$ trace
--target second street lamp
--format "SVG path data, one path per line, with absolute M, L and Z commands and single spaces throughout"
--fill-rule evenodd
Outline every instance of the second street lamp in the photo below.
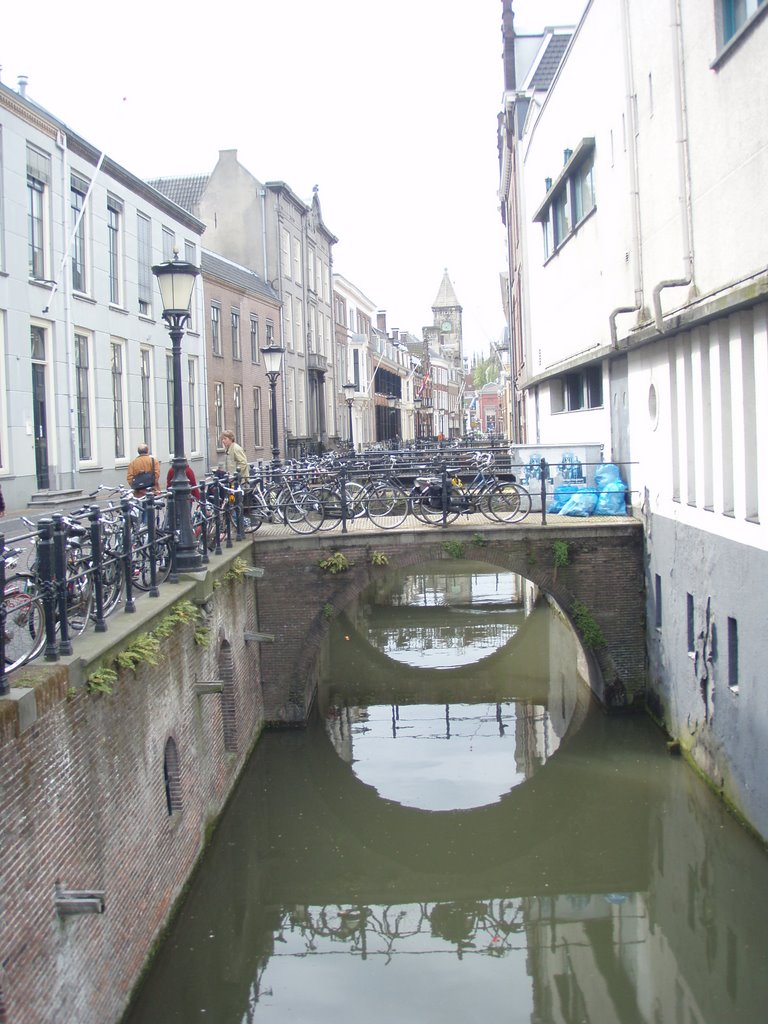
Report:
M 348 382 L 343 385 L 343 389 L 345 393 L 345 399 L 348 410 L 348 428 L 350 449 L 354 452 L 353 425 L 353 416 L 352 411 L 354 394 L 357 389 L 354 382 Z
M 272 344 L 261 350 L 264 359 L 266 374 L 270 385 L 271 401 L 271 435 L 273 463 L 278 464 L 280 460 L 280 453 L 278 439 L 278 427 L 276 394 L 277 380 L 280 374 L 282 357 L 285 350 L 280 346 Z
M 193 533 L 191 513 L 191 486 L 186 474 L 187 464 L 184 441 L 181 365 L 181 344 L 185 326 L 190 318 L 190 305 L 196 277 L 200 269 L 185 261 L 180 261 L 176 251 L 174 259 L 151 267 L 160 288 L 163 309 L 162 316 L 167 325 L 172 343 L 174 456 L 172 461 L 173 475 L 171 483 L 171 492 L 173 497 L 175 525 L 178 536 L 175 547 L 175 572 L 195 571 L 202 567 L 202 557 Z

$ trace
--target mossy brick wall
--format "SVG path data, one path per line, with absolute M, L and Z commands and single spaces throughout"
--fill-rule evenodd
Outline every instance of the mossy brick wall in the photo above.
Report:
M 522 574 L 555 599 L 568 617 L 577 599 L 587 608 L 606 639 L 605 647 L 587 653 L 594 667 L 593 690 L 607 710 L 627 709 L 642 703 L 645 694 L 644 559 L 642 524 L 630 522 L 622 525 L 493 529 L 484 534 L 485 544 L 473 543 L 474 534 L 459 530 L 381 532 L 373 536 L 353 533 L 258 541 L 254 545 L 254 563 L 267 571 L 258 585 L 259 629 L 274 636 L 276 642 L 262 646 L 262 668 L 266 718 L 269 723 L 300 725 L 305 721 L 316 690 L 319 646 L 328 628 L 328 605 L 336 614 L 352 602 L 373 579 L 394 569 L 414 567 L 428 560 L 452 558 L 443 546 L 448 542 L 462 543 L 465 557 Z M 348 571 L 333 575 L 319 569 L 318 562 L 339 550 L 353 563 Z M 554 541 L 563 539 L 568 545 L 569 564 L 555 569 Z M 373 566 L 370 559 L 375 550 L 388 558 L 388 566 Z
M 34 684 L 38 715 L 32 726 L 20 733 L 17 709 L 11 700 L 0 700 L 0 1005 L 9 1024 L 49 1024 L 53 1021 L 104 1024 L 119 1020 L 152 945 L 188 879 L 204 843 L 206 825 L 219 814 L 262 727 L 263 713 L 257 645 L 244 641 L 244 634 L 255 627 L 255 583 L 248 579 L 228 580 L 202 596 L 212 643 L 208 650 L 194 643 L 194 625 L 178 626 L 165 642 L 160 664 L 122 672 L 112 694 L 68 693 L 74 671 L 69 664 L 23 670 Z M 70 890 L 105 890 L 105 913 L 58 917 L 53 903 L 56 883 Z M 168 815 L 164 776 L 164 752 L 169 737 L 175 741 L 179 759 L 181 808 Z M 228 692 L 196 697 L 192 683 L 219 679 L 223 666 Z M 190 586 L 175 588 L 181 597 Z

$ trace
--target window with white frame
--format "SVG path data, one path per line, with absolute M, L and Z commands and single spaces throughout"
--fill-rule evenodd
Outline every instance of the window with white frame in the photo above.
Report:
M 109 284 L 109 302 L 114 305 L 120 305 L 122 294 L 122 225 L 123 205 L 120 200 L 113 196 L 107 197 L 108 258 Z
M 294 331 L 295 347 L 297 353 L 304 353 L 304 333 L 303 312 L 302 301 L 300 297 L 295 299 Z
M 150 218 L 142 213 L 137 213 L 137 263 L 138 285 L 138 310 L 140 315 L 151 316 L 153 295 L 152 254 L 152 226 Z
M 174 401 L 174 372 L 173 357 L 169 352 L 166 356 L 166 401 L 168 444 L 168 452 L 175 455 L 174 430 L 174 419 L 173 415 Z
M 90 403 L 91 399 L 89 345 L 89 339 L 87 335 L 76 332 L 74 340 L 75 354 L 76 400 L 78 435 L 78 453 L 80 461 L 92 461 L 91 417 Z
M 251 359 L 252 363 L 257 363 L 260 361 L 259 340 L 259 318 L 251 314 L 250 319 L 250 343 Z
M 221 308 L 219 304 L 215 302 L 211 304 L 210 312 L 211 328 L 211 346 L 213 356 L 222 356 L 221 341 Z
M 284 273 L 286 277 L 290 279 L 292 274 L 291 251 L 291 237 L 289 232 L 284 226 L 281 230 L 281 260 Z
M 547 179 L 547 195 L 532 218 L 542 224 L 545 259 L 549 259 L 574 233 L 596 206 L 594 179 L 594 138 L 584 138 L 575 151 L 565 150 L 565 164 L 559 176 L 554 181 Z
M 294 273 L 293 275 L 295 284 L 299 286 L 302 284 L 301 246 L 300 239 L 293 239 L 293 261 Z
M 51 179 L 51 163 L 50 156 L 28 144 L 27 151 L 28 232 L 29 277 L 36 280 L 45 280 L 47 275 L 48 253 L 48 191 Z
M 224 384 L 221 382 L 214 382 L 214 410 L 216 441 L 216 448 L 222 450 L 221 439 L 221 435 L 225 428 L 224 423 Z
M 162 257 L 165 262 L 173 260 L 175 247 L 175 233 L 169 228 L 164 226 L 162 229 Z
M 126 458 L 125 430 L 124 373 L 123 367 L 124 361 L 124 343 L 112 340 L 111 345 L 111 368 L 113 411 L 114 453 L 116 459 Z
M 235 441 L 242 446 L 243 442 L 242 387 L 239 385 L 234 385 L 233 392 L 234 414 L 234 421 L 233 430 L 235 434 Z
M 261 408 L 261 388 L 255 386 L 252 393 L 253 413 L 254 448 L 262 448 Z
M 189 405 L 188 428 L 188 433 L 191 453 L 198 451 L 197 425 L 197 358 L 193 356 L 187 360 L 188 370 L 188 401 Z
M 186 326 L 187 331 L 197 332 L 199 328 L 196 322 L 196 314 L 197 304 L 195 298 L 198 286 L 198 278 L 195 279 L 190 300 L 189 314 L 189 319 Z M 193 266 L 197 266 L 197 251 L 195 243 L 185 239 L 185 260 Z
M 88 189 L 88 182 L 73 173 L 70 178 L 71 240 L 71 258 L 72 290 L 83 293 L 87 292 L 86 259 L 87 254 L 86 239 L 86 224 L 85 201 Z
M 293 307 L 292 301 L 289 296 L 284 305 L 283 314 L 283 328 L 285 345 L 288 351 L 293 351 L 294 347 L 294 327 L 292 311 Z
M 140 352 L 140 370 L 143 441 L 152 447 L 152 354 L 150 348 L 142 348 Z
M 307 431 L 306 408 L 306 376 L 305 371 L 299 369 L 297 377 L 297 389 L 296 393 L 297 407 L 297 427 L 300 436 L 306 436 Z
M 231 325 L 231 334 L 232 356 L 233 360 L 241 360 L 240 318 L 240 313 L 238 309 L 232 308 L 230 321 Z

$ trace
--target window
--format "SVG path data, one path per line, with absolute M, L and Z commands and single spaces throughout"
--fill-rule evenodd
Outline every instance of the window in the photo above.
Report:
M 721 23 L 719 27 L 720 45 L 724 45 L 736 35 L 757 13 L 764 6 L 765 0 L 720 0 L 720 15 Z
M 198 332 L 198 327 L 196 321 L 196 314 L 197 304 L 195 298 L 198 286 L 198 279 L 196 278 L 194 282 L 190 300 L 189 313 L 190 315 L 187 324 L 187 331 Z M 194 242 L 185 241 L 185 260 L 194 266 L 197 266 L 197 262 L 196 247 Z
M 46 280 L 47 220 L 46 214 L 47 204 L 47 193 L 51 179 L 50 156 L 32 146 L 27 146 L 28 229 L 29 276 L 36 280 Z
M 239 385 L 235 385 L 233 391 L 234 413 L 234 420 L 233 431 L 235 434 L 235 441 L 242 446 L 243 438 L 242 433 L 243 429 L 242 406 L 242 387 Z
M 274 329 L 274 325 L 272 321 L 268 319 L 265 326 L 265 330 L 266 338 L 265 336 L 266 347 L 269 347 L 275 344 Z
M 111 304 L 120 305 L 121 301 L 121 250 L 122 240 L 121 229 L 123 208 L 121 201 L 109 195 L 107 203 L 108 251 L 109 283 L 109 300 Z
M 162 258 L 165 262 L 173 260 L 175 247 L 175 235 L 173 231 L 166 227 L 162 227 Z
M 687 637 L 687 649 L 689 654 L 693 654 L 695 649 L 695 629 L 694 606 L 693 594 L 687 593 L 686 598 Z
M 173 356 L 170 354 L 166 354 L 166 403 L 168 439 L 168 452 L 175 455 L 174 430 L 173 412 L 174 404 L 174 379 Z
M 286 277 L 290 279 L 292 270 L 291 259 L 291 237 L 289 231 L 285 228 L 281 228 L 281 260 L 284 273 Z
M 293 247 L 293 259 L 294 273 L 293 275 L 295 284 L 299 287 L 302 283 L 302 272 L 301 263 L 300 240 L 294 238 Z
M 732 692 L 738 693 L 739 689 L 738 639 L 738 624 L 736 618 L 728 617 L 727 622 L 728 664 L 728 686 Z
M 89 377 L 89 352 L 88 337 L 84 335 L 75 333 L 75 365 L 79 460 L 84 461 L 90 461 L 92 457 L 91 440 L 90 394 Z
M 153 292 L 152 257 L 152 246 L 151 235 L 152 227 L 150 219 L 140 212 L 137 216 L 138 309 L 140 315 L 151 316 Z
M 251 315 L 250 320 L 250 341 L 251 359 L 252 363 L 258 363 L 260 358 L 259 347 L 259 322 L 257 317 Z
M 255 387 L 252 394 L 253 404 L 253 418 L 254 440 L 254 448 L 262 448 L 261 413 L 261 388 Z
M 300 298 L 295 299 L 294 335 L 296 350 L 299 354 L 304 352 L 304 329 L 302 303 Z
M 285 345 L 289 352 L 294 350 L 294 327 L 292 313 L 292 301 L 289 296 L 284 304 L 283 317 L 283 332 Z
M 71 242 L 71 255 L 72 287 L 75 292 L 87 292 L 86 275 L 86 234 L 85 201 L 88 189 L 88 183 L 73 173 L 70 182 L 70 200 L 72 237 Z
M 552 381 L 550 392 L 551 408 L 553 413 L 575 411 L 583 409 L 601 408 L 603 404 L 603 390 L 602 369 L 600 365 L 587 367 L 581 371 L 567 374 L 562 378 Z
M 151 363 L 151 350 L 142 347 L 140 356 L 141 394 L 143 440 L 152 447 L 152 386 Z
M 546 196 L 532 219 L 542 224 L 545 259 L 549 259 L 567 240 L 595 207 L 594 166 L 594 138 L 584 138 L 575 151 L 564 150 L 565 164 L 557 180 L 546 179 Z
M 219 304 L 212 303 L 210 312 L 211 318 L 211 338 L 212 354 L 218 357 L 222 355 L 221 345 L 220 322 L 221 310 Z
M 235 360 L 241 360 L 240 326 L 240 315 L 239 310 L 231 309 L 231 330 L 232 358 Z
M 197 407 L 197 358 L 188 358 L 188 396 L 189 406 L 188 431 L 190 442 L 190 451 L 195 453 L 198 449 L 196 417 Z
M 220 382 L 214 382 L 214 407 L 216 434 L 216 443 L 217 449 L 221 449 L 221 435 L 225 428 L 224 423 L 224 385 Z
M 360 354 L 358 349 L 353 349 L 353 381 L 355 385 L 355 392 L 360 392 Z
M 655 599 L 655 629 L 661 629 L 662 625 L 662 583 L 660 575 L 655 574 L 655 589 L 654 593 Z
M 125 438 L 124 394 L 123 361 L 123 343 L 112 341 L 111 346 L 112 361 L 111 365 L 113 410 L 114 448 L 115 459 L 124 459 L 126 455 Z

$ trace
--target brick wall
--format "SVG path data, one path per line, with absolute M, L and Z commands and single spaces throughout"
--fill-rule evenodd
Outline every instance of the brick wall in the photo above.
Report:
M 13 700 L 0 700 L 0 1004 L 8 1024 L 37 1024 L 54 1021 L 103 1024 L 119 1019 L 152 944 L 186 882 L 203 845 L 206 825 L 220 813 L 262 725 L 263 713 L 257 645 L 245 642 L 244 633 L 255 625 L 255 587 L 253 579 L 222 580 L 228 566 L 226 557 L 206 583 L 163 588 L 162 600 L 151 609 L 154 618 L 136 626 L 148 630 L 179 597 L 197 597 L 206 614 L 212 644 L 207 650 L 194 643 L 194 625 L 176 626 L 159 664 L 122 672 L 112 694 L 89 694 L 85 689 L 69 690 L 83 670 L 77 661 L 24 671 L 35 684 L 36 720 L 22 732 Z M 59 917 L 53 904 L 56 884 L 71 890 L 105 890 L 106 912 Z M 169 739 L 175 741 L 180 772 L 174 795 L 181 808 L 168 814 L 163 756 Z M 193 682 L 216 680 L 225 675 L 225 692 L 195 696 Z M 221 583 L 215 590 L 211 583 L 217 572 Z M 111 643 L 108 633 L 98 642 Z

